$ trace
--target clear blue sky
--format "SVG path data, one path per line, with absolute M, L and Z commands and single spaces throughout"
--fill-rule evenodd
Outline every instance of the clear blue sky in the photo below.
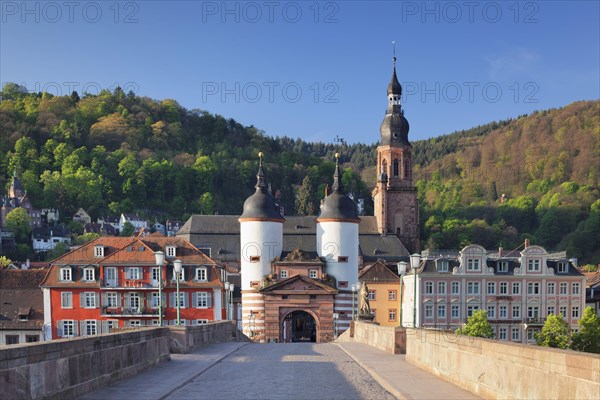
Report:
M 287 2 L 137 1 L 110 1 L 38 2 L 2 1 L 0 5 L 0 81 L 24 84 L 30 91 L 45 88 L 52 93 L 69 94 L 71 89 L 96 93 L 98 88 L 120 86 L 155 99 L 173 98 L 188 109 L 203 109 L 264 130 L 266 134 L 332 142 L 336 134 L 351 142 L 373 143 L 379 139 L 379 127 L 386 108 L 386 88 L 392 73 L 392 40 L 396 41 L 398 77 L 404 88 L 403 106 L 411 127 L 409 139 L 423 139 L 541 109 L 564 106 L 574 101 L 600 98 L 600 1 L 460 2 L 387 1 Z

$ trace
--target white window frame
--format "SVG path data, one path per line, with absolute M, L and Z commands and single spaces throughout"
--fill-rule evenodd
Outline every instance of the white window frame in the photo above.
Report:
M 197 292 L 196 299 L 196 304 L 194 304 L 195 308 L 200 308 L 204 309 L 208 308 L 208 296 L 211 295 L 207 292 Z
M 480 282 L 476 281 L 471 281 L 467 282 L 467 294 L 472 295 L 479 295 L 480 293 Z
M 481 269 L 481 263 L 479 258 L 467 258 L 467 271 L 480 271 Z
M 443 295 L 447 294 L 446 287 L 446 282 L 442 281 L 438 281 L 438 282 L 437 288 L 438 294 Z
M 94 292 L 83 292 L 82 295 L 82 302 L 81 307 L 84 308 L 88 309 L 93 308 L 97 308 L 97 303 L 96 298 L 97 300 L 97 294 Z
M 438 305 L 437 308 L 437 317 L 440 318 L 446 318 L 446 306 L 444 305 Z
M 520 340 L 520 328 L 515 328 L 514 326 L 511 330 L 511 340 L 517 342 L 521 341 Z
M 280 270 L 280 278 L 283 279 L 287 279 L 289 275 L 288 271 L 287 269 L 284 269 Z
M 369 289 L 368 293 L 368 297 L 369 301 L 375 301 L 376 299 L 376 290 L 374 289 Z
M 440 272 L 448 272 L 449 270 L 449 262 L 446 260 L 438 260 L 438 267 L 437 271 Z
M 497 264 L 497 272 L 508 272 L 508 262 L 506 261 L 498 261 Z
M 559 294 L 562 295 L 568 295 L 568 283 L 566 282 L 560 282 L 559 289 Z
M 580 318 L 580 307 L 578 306 L 572 306 L 571 318 L 576 319 Z
M 567 312 L 568 314 L 568 307 L 566 306 L 560 306 L 559 309 L 559 314 L 562 315 L 562 318 L 566 318 L 568 317 Z
M 540 286 L 539 282 L 528 282 L 528 289 L 527 291 L 528 295 L 539 295 L 540 293 Z
M 495 282 L 488 282 L 487 285 L 487 294 L 490 295 L 495 295 L 496 293 L 496 286 Z
M 433 282 L 429 281 L 425 282 L 425 294 L 433 294 Z
M 528 318 L 533 319 L 541 318 L 540 317 L 540 307 L 538 306 L 528 306 Z
M 72 309 L 73 307 L 73 299 L 72 292 L 61 292 L 61 308 L 64 309 Z
M 97 244 L 94 248 L 94 257 L 96 258 L 100 258 L 104 257 L 104 246 L 98 245 Z
M 181 282 L 185 280 L 185 270 L 186 269 L 182 268 L 179 274 L 179 282 Z M 173 268 L 173 270 L 172 281 L 175 282 L 177 281 L 177 274 Z
M 475 311 L 479 310 L 480 309 L 479 305 L 468 305 L 467 308 L 467 317 L 471 317 Z
M 507 328 L 503 327 L 502 327 L 500 328 L 499 329 L 499 340 L 508 340 L 507 337 Z
M 539 272 L 541 269 L 541 261 L 538 259 L 528 259 L 527 264 L 527 271 L 530 272 Z
M 512 294 L 515 295 L 519 295 L 520 293 L 520 282 L 513 282 L 512 285 Z
M 425 307 L 425 318 L 428 319 L 433 319 L 433 305 L 431 304 L 426 304 Z
M 196 319 L 196 325 L 201 325 L 208 324 L 209 320 L 207 319 Z
M 72 282 L 72 268 L 70 267 L 61 267 L 60 270 L 60 281 L 68 282 Z
M 451 294 L 460 294 L 460 283 L 455 281 L 451 283 Z
M 85 336 L 90 336 L 97 335 L 98 333 L 97 321 L 95 320 L 85 320 L 84 323 L 85 332 L 84 333 Z
M 62 325 L 61 327 L 62 333 L 61 337 L 71 337 L 75 336 L 75 325 L 76 321 L 72 320 L 62 320 Z M 69 329 L 66 328 L 69 327 Z
M 131 280 L 140 280 L 142 275 L 141 270 L 141 268 L 137 267 L 127 267 L 126 272 L 126 279 Z
M 197 267 L 195 270 L 195 280 L 199 282 L 206 282 L 208 276 L 206 267 Z
M 488 305 L 487 308 L 487 313 L 488 319 L 495 319 L 495 314 L 496 316 L 495 309 L 495 305 Z
M 548 306 L 547 309 L 547 316 L 551 314 L 556 314 L 555 306 Z
M 114 308 L 118 307 L 119 302 L 118 299 L 118 295 L 120 295 L 116 292 L 107 292 L 106 295 L 105 299 L 107 308 Z
M 397 290 L 393 289 L 389 289 L 391 290 L 388 290 L 388 300 L 391 301 L 396 301 L 397 299 Z
M 579 295 L 580 293 L 580 284 L 578 283 L 572 283 L 572 295 Z
M 498 294 L 501 295 L 507 295 L 508 293 L 508 282 L 500 282 L 499 285 L 499 289 Z
M 508 306 L 506 305 L 500 305 L 499 308 L 499 313 L 498 315 L 500 319 L 504 319 L 508 318 Z
M 309 277 L 313 279 L 317 279 L 318 277 L 318 270 L 309 270 Z
M 95 281 L 95 269 L 92 267 L 85 267 L 83 271 L 83 281 L 87 282 L 91 282 Z
M 518 305 L 513 305 L 512 308 L 512 318 L 515 319 L 519 319 L 521 315 L 520 310 L 520 306 Z
M 169 258 L 173 258 L 176 257 L 176 246 L 166 246 L 166 252 L 165 256 Z
M 556 286 L 555 282 L 548 282 L 547 287 L 547 294 L 550 295 L 555 295 L 556 293 Z
M 557 266 L 557 273 L 567 273 L 568 271 L 568 263 L 564 262 L 559 262 Z
M 451 305 L 451 318 L 455 319 L 460 317 L 460 307 L 457 305 Z

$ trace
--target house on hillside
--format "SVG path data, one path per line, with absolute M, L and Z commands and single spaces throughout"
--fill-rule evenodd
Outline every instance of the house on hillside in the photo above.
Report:
M 79 222 L 83 224 L 91 223 L 91 218 L 87 212 L 82 208 L 78 208 L 80 209 L 75 213 L 73 217 L 73 221 Z
M 120 217 L 119 222 L 119 231 L 122 231 L 123 228 L 125 223 L 127 222 L 131 223 L 136 230 L 139 230 L 140 228 L 147 229 L 148 227 L 148 222 L 140 217 L 136 214 L 126 214 L 122 213 Z
M 183 221 L 173 220 L 167 220 L 165 230 L 166 228 L 166 235 L 169 236 L 175 236 L 184 224 L 184 222 Z
M 84 225 L 83 233 L 95 233 L 101 236 L 116 236 L 117 232 L 113 225 L 106 223 L 98 224 L 100 223 L 89 223 Z
M 23 186 L 17 176 L 15 171 L 15 173 L 7 194 L 0 199 L 0 227 L 6 227 L 6 216 L 13 210 L 20 207 L 25 209 L 31 219 L 30 224 L 32 228 L 41 226 L 42 219 L 41 218 L 41 211 L 34 208 Z
M 48 251 L 54 249 L 58 243 L 71 244 L 71 232 L 64 226 L 56 225 L 58 226 L 44 227 L 37 227 L 32 230 L 32 243 L 34 252 Z
M 42 291 L 39 286 L 46 276 L 48 269 L 0 269 L 0 346 L 15 344 L 36 342 L 45 340 L 44 325 L 44 304 Z
M 155 326 L 160 324 L 159 304 L 162 304 L 162 324 L 176 325 L 177 305 L 179 303 L 181 324 L 195 325 L 226 318 L 226 303 L 224 287 L 225 273 L 223 268 L 183 238 L 150 235 L 142 238 L 132 237 L 100 237 L 52 261 L 49 273 L 41 286 L 49 305 L 45 308 L 44 322 L 51 327 L 51 338 L 93 335 L 109 332 L 114 329 L 137 326 Z M 182 262 L 182 270 L 179 275 L 180 297 L 176 298 L 176 275 L 174 269 L 176 259 Z M 162 252 L 164 256 L 163 264 L 157 265 L 157 252 Z
M 46 208 L 41 210 L 41 215 L 42 223 L 46 225 L 54 225 L 59 222 L 59 213 L 58 209 L 54 209 Z
M 120 231 L 120 221 L 119 217 L 113 216 L 102 216 L 97 219 L 96 223 L 101 224 L 111 225 L 115 230 L 115 235 L 118 235 Z

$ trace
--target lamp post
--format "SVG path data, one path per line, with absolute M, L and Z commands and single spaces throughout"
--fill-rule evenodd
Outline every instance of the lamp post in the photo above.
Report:
M 181 299 L 180 294 L 179 286 L 180 274 L 182 270 L 182 261 L 178 260 L 174 260 L 176 261 L 173 261 L 174 271 L 176 275 L 176 294 L 177 302 L 176 300 L 177 308 L 177 318 L 176 325 L 181 325 L 180 314 Z
M 406 273 L 407 267 L 407 263 L 406 261 L 402 261 L 397 263 L 398 271 L 400 278 L 400 300 L 399 321 L 399 326 L 402 326 L 403 304 L 403 277 Z
M 338 325 L 337 325 L 339 317 L 339 313 L 333 313 L 334 331 L 334 339 L 337 339 L 338 335 Z
M 522 342 L 528 343 L 527 330 L 528 326 L 525 322 L 523 325 L 523 337 Z
M 159 326 L 162 326 L 163 319 L 162 314 L 162 267 L 164 263 L 165 258 L 165 254 L 161 251 L 154 252 L 155 258 L 155 263 L 159 269 L 159 297 L 158 304 L 159 322 Z
M 354 284 L 351 286 L 352 294 L 352 320 L 356 319 L 355 318 L 355 296 L 357 288 L 357 286 L 358 285 Z
M 230 320 L 234 320 L 235 315 L 233 307 L 233 296 L 235 285 L 232 283 L 230 283 L 229 290 L 229 303 L 228 307 L 230 318 Z
M 420 254 L 415 253 L 415 254 L 410 255 L 410 258 L 411 268 L 414 275 L 414 288 L 413 311 L 413 328 L 416 328 L 416 313 L 417 291 L 417 270 L 419 266 L 421 257 Z
M 230 284 L 229 282 L 225 282 L 224 285 L 226 297 L 226 307 L 227 305 L 226 318 L 228 320 L 230 320 L 229 298 L 229 292 Z

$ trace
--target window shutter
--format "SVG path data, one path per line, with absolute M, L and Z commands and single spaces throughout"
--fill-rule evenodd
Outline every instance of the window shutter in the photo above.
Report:
M 107 295 L 106 293 L 102 293 L 101 296 L 101 306 L 103 307 L 107 306 Z
M 197 320 L 193 319 L 195 320 L 191 320 L 191 324 L 192 326 L 196 326 L 197 324 Z
M 126 267 L 124 268 L 125 274 L 125 279 L 131 279 L 130 276 L 130 267 Z
M 96 320 L 95 323 L 95 328 L 96 326 L 95 333 L 97 335 L 101 333 L 100 330 L 101 326 L 100 328 L 100 322 L 102 321 Z
M 108 321 L 104 320 L 102 321 L 101 322 L 101 333 L 109 333 Z
M 79 323 L 78 325 L 77 321 L 73 321 L 73 324 L 74 336 L 79 336 Z
M 122 305 L 122 296 L 121 294 L 117 292 L 117 307 L 121 307 Z
M 192 307 L 197 308 L 198 306 L 198 294 L 199 293 L 195 292 L 193 293 L 192 294 Z
M 85 304 L 84 299 L 84 292 L 83 292 L 79 294 L 80 304 L 80 308 L 84 308 Z
M 81 336 L 83 336 L 87 335 L 87 333 L 85 327 L 85 321 L 79 321 L 80 330 L 81 334 Z M 77 324 L 77 322 L 74 323 Z
M 169 293 L 169 306 L 171 307 L 175 307 L 175 293 Z
M 208 293 L 207 296 L 207 308 L 211 308 L 212 306 L 212 293 Z
M 182 292 L 183 294 L 183 306 L 184 308 L 188 308 L 189 306 L 189 294 L 186 292 Z
M 95 305 L 94 303 L 95 308 L 99 308 L 99 295 L 98 293 L 94 293 L 95 301 Z
M 58 337 L 62 337 L 63 335 L 63 322 L 62 320 L 58 320 L 57 323 L 57 335 Z
M 152 292 L 148 292 L 146 296 L 146 306 L 148 307 L 152 307 Z

